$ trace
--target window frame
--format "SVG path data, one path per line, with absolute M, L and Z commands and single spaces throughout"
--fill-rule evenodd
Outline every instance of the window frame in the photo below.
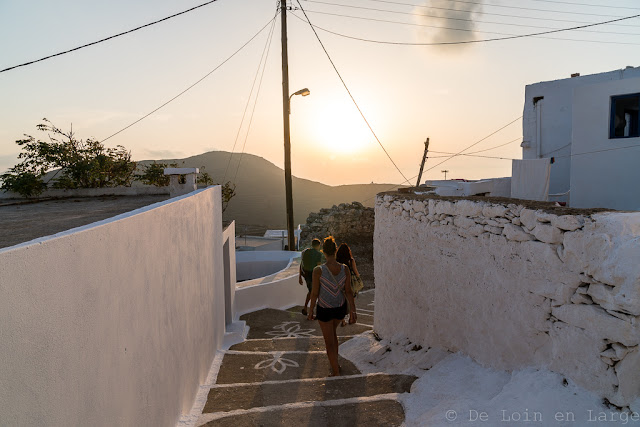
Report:
M 610 98 L 610 108 L 609 139 L 617 139 L 640 138 L 640 128 L 637 135 L 623 136 L 615 136 L 615 121 L 616 105 L 616 101 L 629 98 L 638 98 L 638 105 L 640 108 L 640 92 L 636 93 L 617 95 L 612 95 Z M 638 113 L 638 121 L 640 121 L 640 110 Z

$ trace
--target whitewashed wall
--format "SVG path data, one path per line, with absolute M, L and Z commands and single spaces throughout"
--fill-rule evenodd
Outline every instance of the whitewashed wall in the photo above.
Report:
M 176 198 L 84 227 L 0 250 L 0 421 L 0 425 L 95 426 L 133 425 L 140 426 L 174 426 L 181 413 L 189 411 L 200 382 L 204 382 L 215 352 L 221 345 L 225 330 L 224 315 L 221 194 L 220 187 L 210 187 L 180 198 Z
M 237 252 L 238 260 L 244 262 L 238 262 L 238 269 L 244 268 L 240 264 L 249 264 L 251 260 L 255 260 L 259 265 L 262 260 L 288 259 L 285 268 L 272 274 L 238 283 L 235 292 L 236 297 L 235 308 L 237 316 L 265 308 L 284 309 L 297 305 L 303 305 L 307 292 L 306 285 L 299 285 L 300 252 L 288 251 L 255 251 L 251 252 Z
M 595 391 L 619 406 L 627 406 L 640 397 L 640 214 L 608 213 L 589 215 L 561 215 L 528 209 L 515 204 L 501 205 L 465 200 L 438 200 L 415 196 L 384 195 L 377 198 L 375 218 L 374 263 L 376 282 L 376 307 L 375 330 L 388 339 L 400 333 L 424 347 L 437 347 L 452 351 L 462 351 L 481 363 L 500 369 L 514 369 L 528 366 L 545 367 L 565 375 L 584 387 Z
M 622 210 L 640 210 L 640 137 L 609 139 L 611 96 L 640 93 L 640 77 L 628 78 L 579 87 L 575 89 L 573 97 L 574 108 L 573 117 L 573 141 L 571 149 L 572 158 L 571 181 L 571 207 L 604 207 Z
M 640 68 L 628 68 L 628 69 L 564 79 L 537 83 L 525 86 L 525 102 L 523 116 L 523 159 L 534 159 L 539 157 L 558 157 L 551 168 L 550 194 L 564 193 L 570 189 L 571 175 L 571 158 L 566 156 L 571 155 L 572 129 L 572 120 L 574 109 L 573 94 L 575 89 L 581 86 L 636 77 L 640 77 Z M 537 96 L 545 98 L 534 105 L 534 100 Z M 541 124 L 538 128 L 538 118 Z M 564 198 L 554 198 L 559 201 Z

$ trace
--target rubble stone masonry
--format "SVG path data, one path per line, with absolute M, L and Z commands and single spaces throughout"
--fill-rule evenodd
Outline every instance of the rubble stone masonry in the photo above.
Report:
M 433 198 L 395 193 L 378 195 L 375 210 L 374 263 L 376 286 L 376 307 L 375 330 L 386 339 L 401 333 L 420 345 L 464 352 L 484 365 L 509 370 L 530 366 L 545 367 L 562 374 L 620 407 L 640 408 L 640 213 L 619 212 L 555 214 L 553 209 L 533 210 L 506 198 L 504 202 Z

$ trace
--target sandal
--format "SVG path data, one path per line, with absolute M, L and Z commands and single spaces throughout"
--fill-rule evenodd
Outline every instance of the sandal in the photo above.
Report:
M 345 327 L 347 323 L 346 322 L 344 319 L 341 321 L 341 325 L 339 326 L 344 327 Z

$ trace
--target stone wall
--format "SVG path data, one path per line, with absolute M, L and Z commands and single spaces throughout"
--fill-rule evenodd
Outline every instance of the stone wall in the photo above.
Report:
M 374 208 L 364 207 L 360 202 L 352 202 L 351 204 L 343 203 L 330 209 L 324 208 L 316 213 L 311 213 L 307 219 L 306 225 L 302 226 L 301 249 L 310 244 L 310 241 L 314 238 L 322 239 L 331 235 L 340 239 L 356 238 L 372 235 L 374 230 Z
M 528 208 L 518 204 L 440 198 L 393 193 L 378 196 L 375 209 L 374 264 L 377 290 L 375 330 L 386 338 L 401 333 L 420 345 L 467 353 L 478 362 L 500 369 L 514 369 L 529 366 L 551 368 L 621 407 L 631 405 L 638 411 L 640 404 L 640 213 L 599 213 Z

